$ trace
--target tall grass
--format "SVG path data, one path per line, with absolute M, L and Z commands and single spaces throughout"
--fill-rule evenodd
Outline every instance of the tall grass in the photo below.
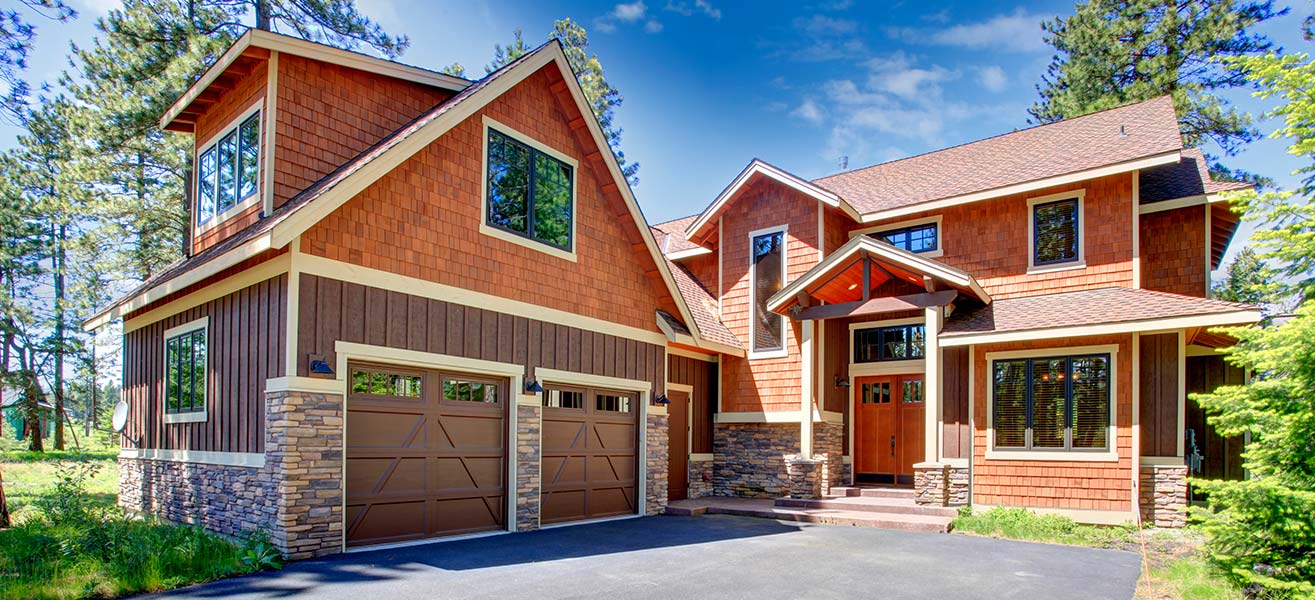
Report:
M 1109 548 L 1123 547 L 1132 542 L 1135 529 L 1131 524 L 1112 526 L 1082 525 L 1064 516 L 1039 514 L 1023 508 L 998 507 L 982 512 L 976 512 L 965 506 L 953 523 L 953 531 L 958 532 L 1020 540 Z

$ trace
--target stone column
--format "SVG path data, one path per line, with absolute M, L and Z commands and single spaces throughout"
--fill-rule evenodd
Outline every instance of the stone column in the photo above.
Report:
M 915 475 L 914 487 L 915 500 L 919 505 L 938 506 L 948 506 L 948 466 L 940 463 L 928 462 L 913 464 Z
M 540 528 L 541 504 L 541 444 L 542 408 L 536 395 L 531 403 L 518 403 L 516 407 L 516 471 L 515 478 L 516 502 L 515 527 L 516 531 L 532 531 Z
M 1180 528 L 1186 525 L 1188 496 L 1186 479 L 1189 471 L 1185 465 L 1141 465 L 1139 481 L 1139 504 L 1143 523 L 1157 527 Z
M 665 512 L 668 500 L 669 480 L 669 447 L 668 426 L 669 418 L 664 407 L 649 406 L 646 425 L 646 515 L 657 515 Z
M 296 391 L 266 392 L 266 422 L 265 435 L 266 469 L 275 487 L 275 513 L 270 534 L 271 542 L 289 559 L 297 560 L 341 552 L 344 538 L 343 523 L 343 458 L 344 404 L 342 395 Z
M 790 484 L 789 498 L 815 499 L 822 497 L 822 466 L 825 461 L 814 458 L 805 458 L 799 455 L 793 455 L 786 458 L 787 472 Z
M 971 476 L 970 468 L 966 466 L 947 466 L 946 473 L 946 506 L 964 506 L 970 503 Z
M 843 451 L 843 425 L 838 423 L 820 422 L 813 425 L 813 457 L 822 461 L 820 478 L 822 496 L 831 495 L 831 488 L 845 485 L 846 480 L 844 470 Z
M 689 499 L 699 498 L 713 495 L 713 454 L 695 455 L 690 458 L 688 465 L 688 472 L 687 495 Z M 694 458 L 700 456 L 704 458 Z

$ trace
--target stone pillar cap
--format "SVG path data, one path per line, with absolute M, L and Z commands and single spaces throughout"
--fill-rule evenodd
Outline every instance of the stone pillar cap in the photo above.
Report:
M 794 455 L 787 455 L 783 458 L 787 464 L 820 464 L 826 461 L 815 458 L 807 458 L 796 454 Z
M 918 469 L 926 469 L 943 468 L 949 465 L 944 463 L 932 462 L 921 462 L 913 465 L 913 468 Z

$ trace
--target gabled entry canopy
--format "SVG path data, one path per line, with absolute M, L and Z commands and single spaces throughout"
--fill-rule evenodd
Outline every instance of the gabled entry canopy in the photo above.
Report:
M 968 273 L 898 248 L 886 242 L 860 235 L 854 238 L 768 300 L 768 310 L 790 316 L 796 320 L 808 320 L 891 313 L 952 304 L 961 297 L 978 304 L 990 304 L 991 298 Z

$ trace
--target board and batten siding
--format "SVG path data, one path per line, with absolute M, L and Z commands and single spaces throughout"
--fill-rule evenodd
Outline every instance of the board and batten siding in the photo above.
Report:
M 335 344 L 338 340 L 376 346 L 479 359 L 526 366 L 526 376 L 532 378 L 536 367 L 572 372 L 653 382 L 652 395 L 663 393 L 665 347 L 658 345 L 589 331 L 577 328 L 389 290 L 307 274 L 300 274 L 297 375 L 308 376 L 309 355 L 323 356 L 329 365 L 337 365 Z
M 668 373 L 667 378 L 669 383 L 687 385 L 693 388 L 689 413 L 690 425 L 691 452 L 697 454 L 713 452 L 713 418 L 717 404 L 717 363 L 673 354 L 669 358 Z
M 942 383 L 942 455 L 946 458 L 971 458 L 971 442 L 972 432 L 969 417 L 969 352 L 967 347 L 950 347 L 942 349 L 942 366 L 943 370 Z
M 1139 336 L 1139 410 L 1140 456 L 1172 457 L 1177 455 L 1179 388 L 1179 335 L 1174 333 Z
M 287 303 L 287 275 L 281 274 L 125 334 L 123 354 L 123 397 L 130 406 L 128 426 L 124 429 L 123 448 L 252 453 L 264 452 L 265 385 L 266 379 L 284 376 L 284 349 Z M 193 423 L 164 423 L 165 349 L 164 333 L 171 328 L 194 321 L 208 316 L 207 348 L 209 355 L 207 364 L 206 421 Z

